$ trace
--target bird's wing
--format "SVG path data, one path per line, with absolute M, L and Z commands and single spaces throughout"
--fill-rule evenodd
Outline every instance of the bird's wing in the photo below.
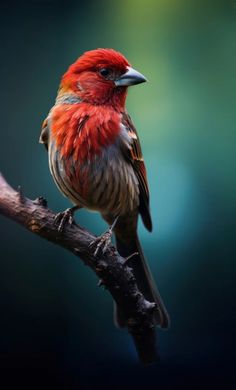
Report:
M 42 126 L 41 135 L 40 133 L 39 143 L 45 144 L 44 145 L 45 147 L 48 151 L 49 135 L 49 130 L 48 123 L 48 119 L 46 118 L 43 123 Z
M 127 113 L 124 113 L 122 119 L 122 123 L 127 131 L 129 136 L 132 140 L 131 144 L 131 148 L 125 148 L 124 151 L 125 156 L 132 165 L 138 180 L 140 193 L 140 201 L 139 210 L 144 224 L 146 228 L 150 231 L 152 230 L 152 222 L 150 213 L 149 202 L 149 191 L 147 178 L 145 165 L 143 157 L 140 143 L 137 132 L 134 126 L 130 117 Z

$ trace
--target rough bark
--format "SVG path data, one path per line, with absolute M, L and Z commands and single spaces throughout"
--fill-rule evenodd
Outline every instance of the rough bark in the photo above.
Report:
M 158 360 L 158 356 L 156 346 L 156 333 L 153 318 L 153 312 L 156 304 L 147 301 L 138 289 L 132 270 L 129 266 L 127 261 L 120 256 L 114 247 L 110 244 L 107 248 L 104 255 L 100 249 L 96 256 L 94 254 L 94 248 L 90 246 L 96 237 L 75 223 L 66 226 L 62 232 L 58 232 L 58 226 L 55 222 L 55 214 L 47 207 L 47 203 L 45 199 L 41 197 L 31 200 L 25 197 L 20 188 L 16 191 L 8 184 L 0 173 L 0 214 L 18 223 L 26 228 L 30 231 L 68 250 L 78 257 L 96 273 L 100 281 L 99 285 L 104 285 L 118 305 L 121 307 L 128 321 L 127 329 L 133 338 L 137 351 L 139 357 L 142 363 L 147 364 Z M 14 242 L 14 236 L 11 241 Z

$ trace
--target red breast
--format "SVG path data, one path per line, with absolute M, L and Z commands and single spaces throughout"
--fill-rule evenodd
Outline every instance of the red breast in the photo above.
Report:
M 121 115 L 112 109 L 101 106 L 94 106 L 87 103 L 81 103 L 79 104 L 64 104 L 54 106 L 51 113 L 51 136 L 55 141 L 56 145 L 60 151 L 60 155 L 64 158 L 73 157 L 74 161 L 78 161 L 82 162 L 90 160 L 101 153 L 102 149 L 114 143 L 120 131 L 120 127 Z

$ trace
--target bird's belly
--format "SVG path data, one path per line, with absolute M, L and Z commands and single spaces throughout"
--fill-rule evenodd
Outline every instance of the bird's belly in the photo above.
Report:
M 87 194 L 86 198 L 88 202 L 88 208 L 97 210 L 101 212 L 111 214 L 115 216 L 124 214 L 138 207 L 139 201 L 139 193 L 137 180 L 133 171 L 132 167 L 127 164 L 123 159 L 118 162 L 114 157 L 108 161 L 105 160 L 97 161 L 97 163 L 93 163 L 90 169 L 90 177 Z
M 118 155 L 117 151 L 114 147 L 110 147 L 91 161 L 81 162 L 70 159 L 63 160 L 59 156 L 58 152 L 51 149 L 50 158 L 50 169 L 56 183 L 61 191 L 75 204 L 85 208 L 116 216 L 121 215 L 138 208 L 139 202 L 139 192 L 138 181 L 131 165 L 125 161 L 122 155 Z

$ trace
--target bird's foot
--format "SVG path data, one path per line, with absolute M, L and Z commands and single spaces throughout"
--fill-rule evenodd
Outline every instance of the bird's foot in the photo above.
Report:
M 74 207 L 66 209 L 66 210 L 57 214 L 56 215 L 54 219 L 55 224 L 59 225 L 58 226 L 58 232 L 62 233 L 64 229 L 67 224 L 69 224 L 70 227 L 72 225 L 74 221 L 73 217 L 74 213 L 78 208 L 79 207 L 75 206 Z
M 90 243 L 90 247 L 95 249 L 94 254 L 95 257 L 97 255 L 99 250 L 101 249 L 103 254 L 105 253 L 108 247 L 111 242 L 111 238 L 112 236 L 113 230 L 117 222 L 118 218 L 119 217 L 116 217 L 113 223 L 109 228 L 108 230 L 104 232 L 101 236 L 98 237 Z

